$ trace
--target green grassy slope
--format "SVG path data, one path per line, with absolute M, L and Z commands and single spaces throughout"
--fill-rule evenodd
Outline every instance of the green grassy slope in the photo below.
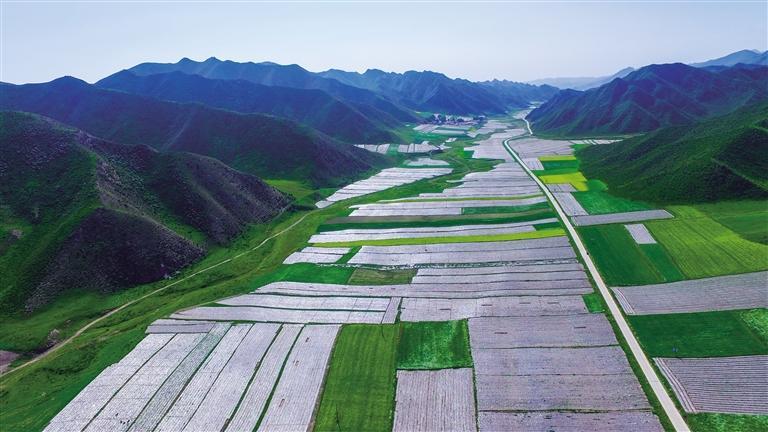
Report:
M 588 178 L 598 178 L 606 183 L 614 194 L 637 200 L 661 203 L 682 203 L 705 202 L 743 198 L 768 198 L 768 130 L 764 125 L 768 115 L 768 102 L 740 110 L 730 115 L 691 126 L 667 128 L 639 137 L 628 139 L 615 144 L 592 146 L 578 151 L 582 171 Z

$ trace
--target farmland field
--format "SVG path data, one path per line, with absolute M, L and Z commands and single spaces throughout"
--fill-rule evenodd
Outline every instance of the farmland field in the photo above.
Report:
M 646 223 L 648 229 L 669 254 L 672 259 L 686 277 L 697 278 L 758 271 L 768 269 L 768 246 L 746 240 L 733 231 L 718 223 L 697 209 L 690 207 L 675 206 L 670 208 L 676 216 L 673 220 L 651 221 Z
M 392 426 L 395 391 L 395 364 L 399 333 L 398 325 L 347 325 L 342 329 L 335 346 L 315 425 L 314 431 L 390 431 Z
M 433 322 L 407 322 L 401 323 L 400 343 L 397 356 L 397 368 L 402 369 L 434 369 L 472 367 L 472 358 L 469 349 L 469 336 L 466 319 L 461 321 Z
M 725 201 L 716 203 L 695 205 L 696 208 L 717 222 L 732 230 L 745 239 L 751 241 L 764 244 L 768 244 L 768 202 L 764 201 Z
M 638 316 L 627 317 L 631 324 L 646 352 L 650 357 L 715 357 L 762 354 L 768 353 L 768 338 L 756 328 L 754 322 L 768 320 L 768 312 L 765 308 L 745 311 L 728 311 Z
M 540 173 L 539 178 L 546 184 L 555 184 L 570 183 L 577 191 L 587 191 L 588 189 L 587 179 L 579 172 L 575 172 L 564 174 L 547 174 L 546 171 L 544 173 Z
M 594 191 L 590 190 L 585 192 L 577 192 L 573 194 L 577 200 L 589 214 L 600 214 L 626 212 L 634 211 L 647 210 L 652 208 L 642 203 L 614 196 L 604 191 Z
M 654 245 L 637 245 L 623 225 L 615 224 L 583 227 L 579 228 L 579 233 L 589 250 L 607 284 L 614 286 L 625 285 L 640 285 L 674 281 L 680 279 L 677 270 L 667 257 L 664 251 Z

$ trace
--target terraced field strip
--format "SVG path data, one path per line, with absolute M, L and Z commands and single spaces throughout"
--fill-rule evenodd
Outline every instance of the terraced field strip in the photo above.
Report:
M 250 380 L 280 328 L 279 324 L 253 324 L 251 328 L 218 376 L 184 430 L 191 431 L 220 431 L 234 412 Z
M 159 432 L 175 432 L 182 431 L 204 399 L 220 373 L 251 328 L 251 325 L 233 325 L 229 330 L 192 378 L 157 426 L 155 430 Z
M 391 324 L 396 322 L 397 318 L 399 312 L 402 299 L 401 297 L 391 297 L 383 318 L 382 319 L 382 324 Z
M 621 348 L 617 345 L 576 348 L 550 347 L 542 348 L 494 349 L 479 349 L 474 354 L 475 370 L 477 375 L 521 375 L 525 376 L 546 375 L 605 375 L 632 374 L 631 370 Z
M 83 429 L 136 372 L 175 336 L 171 334 L 149 334 L 137 346 L 117 363 L 110 366 L 103 371 L 78 394 L 71 402 L 54 417 L 44 431 L 49 432 L 79 431 Z
M 520 211 L 525 211 L 532 205 L 546 202 L 545 197 L 531 197 L 527 198 L 507 199 L 496 199 L 492 200 L 484 199 L 468 199 L 439 201 L 425 200 L 421 201 L 393 202 L 357 205 L 349 217 L 416 216 L 449 216 L 462 214 L 462 209 L 485 207 L 520 207 Z M 477 194 L 481 196 L 488 195 L 488 186 L 478 188 Z M 527 189 L 522 193 L 528 193 Z M 451 194 L 446 192 L 446 196 Z M 449 191 L 454 189 L 446 189 Z
M 554 192 L 553 195 L 568 216 L 583 216 L 588 214 L 587 212 L 575 198 L 571 193 L 565 192 Z
M 447 369 L 431 371 L 398 371 L 395 416 L 393 431 L 397 432 L 436 431 L 476 431 L 475 408 L 473 389 L 473 375 L 471 367 L 463 369 Z
M 307 263 L 335 263 L 351 250 L 348 248 L 327 248 L 307 247 L 299 251 L 293 253 L 284 260 L 283 264 L 293 264 L 302 262 Z
M 617 344 L 613 331 L 607 320 L 603 315 L 595 314 L 581 314 L 577 315 L 528 317 L 494 317 L 470 319 L 469 324 L 472 350 L 495 348 L 500 349 L 538 347 L 575 347 L 613 345 Z
M 434 244 L 390 246 L 363 246 L 360 251 L 350 259 L 349 264 L 367 264 L 387 266 L 413 266 L 445 263 L 456 264 L 510 262 L 575 258 L 575 254 L 564 236 L 538 239 L 496 242 L 477 242 Z
M 707 412 L 764 415 L 768 414 L 768 356 L 764 355 L 712 358 L 658 358 L 654 360 L 671 385 L 685 411 L 691 413 Z
M 551 192 L 556 193 L 556 192 L 569 193 L 575 192 L 577 191 L 572 184 L 568 183 L 550 183 L 552 184 L 547 184 L 547 186 Z
M 752 273 L 651 285 L 612 288 L 621 306 L 628 315 L 639 315 L 694 312 L 762 308 L 768 307 L 768 272 Z
M 577 226 L 585 226 L 620 223 L 635 222 L 650 220 L 664 219 L 673 218 L 673 215 L 665 210 L 649 210 L 645 211 L 639 211 L 619 213 L 614 213 L 597 215 L 573 216 L 573 224 Z
M 429 141 L 423 141 L 420 143 L 402 144 L 398 146 L 398 152 L 401 153 L 412 154 L 425 153 L 429 153 L 433 151 L 439 150 L 439 148 L 433 145 L 429 144 Z
M 477 285 L 457 284 L 411 284 L 389 285 L 351 285 L 287 282 L 275 282 L 259 288 L 259 292 L 287 295 L 310 296 L 346 295 L 351 296 L 437 298 L 472 299 L 493 296 L 527 295 L 550 296 L 579 295 L 592 292 L 591 286 L 586 282 L 574 285 L 572 281 L 555 281 L 547 282 L 535 281 L 511 284 L 507 282 L 491 283 Z
M 508 145 L 517 153 L 523 162 L 527 159 L 534 158 L 538 159 L 540 156 L 563 155 L 573 155 L 572 143 L 565 140 L 551 140 L 532 137 L 528 138 L 515 139 L 507 141 Z
M 325 199 L 316 204 L 318 208 L 323 208 L 328 206 L 335 202 L 376 192 L 421 180 L 448 174 L 453 170 L 449 168 L 388 168 L 367 179 L 356 182 L 344 187 Z
M 335 339 L 341 326 L 332 326 L 306 326 L 299 335 L 293 348 L 287 360 L 280 378 L 270 399 L 269 405 L 258 427 L 258 431 L 308 431 L 312 424 Z
M 202 340 L 180 364 L 152 397 L 150 401 L 130 427 L 129 431 L 139 431 L 154 430 L 176 399 L 189 380 L 195 373 L 203 362 L 222 339 L 231 326 L 227 324 L 215 324 Z
M 359 144 L 354 146 L 360 148 L 373 152 L 383 154 L 387 154 L 391 145 L 392 144 Z
M 524 157 L 523 162 L 526 166 L 532 170 L 544 170 L 544 166 L 542 164 L 539 159 L 534 157 L 535 158 L 525 158 Z
M 564 295 L 562 296 L 506 296 L 473 298 L 467 299 L 449 298 L 445 299 L 437 298 L 422 298 L 410 297 L 402 300 L 400 321 L 447 321 L 481 317 L 524 316 L 567 315 L 587 313 L 586 307 L 580 295 Z
M 329 310 L 286 309 L 240 306 L 203 306 L 175 313 L 172 317 L 188 319 L 195 319 L 225 321 L 242 321 L 292 323 L 344 324 L 351 323 L 381 323 L 385 312 L 367 311 Z
M 253 431 L 262 415 L 277 382 L 284 364 L 301 330 L 301 325 L 283 325 L 279 333 L 265 355 L 256 373 L 250 383 L 236 411 L 227 425 L 226 432 Z
M 157 390 L 195 346 L 204 338 L 204 334 L 180 334 L 175 336 L 134 374 L 127 382 L 108 402 L 84 430 L 93 432 L 100 431 L 110 432 L 119 431 L 127 431 Z
M 637 244 L 656 244 L 656 241 L 646 227 L 642 224 L 630 224 L 625 226 L 630 235 Z
M 390 302 L 388 298 L 354 297 L 342 297 L 336 296 L 318 297 L 285 296 L 262 294 L 257 293 L 238 296 L 218 301 L 217 303 L 230 306 L 256 306 L 269 308 L 288 309 L 315 310 L 336 310 L 359 311 L 376 311 L 383 312 L 387 310 Z
M 443 227 L 394 228 L 386 229 L 352 229 L 322 232 L 314 235 L 308 241 L 315 244 L 328 243 L 362 242 L 360 241 L 412 238 L 454 237 L 467 236 L 488 236 L 529 232 L 537 231 L 533 225 L 542 224 L 548 224 L 557 222 L 557 218 L 542 218 L 542 219 L 520 222 L 493 224 L 484 224 Z
M 598 413 L 554 412 L 527 412 L 523 413 L 482 411 L 478 416 L 479 427 L 481 431 L 517 431 L 521 432 L 534 431 L 611 431 L 615 432 L 628 431 L 660 432 L 664 430 L 655 415 L 649 412 L 639 411 L 604 412 Z
M 169 334 L 184 333 L 207 333 L 213 329 L 214 325 L 213 323 L 195 323 L 194 321 L 187 324 L 176 324 L 164 325 L 152 324 L 146 329 L 146 333 L 165 333 Z
M 449 163 L 445 161 L 423 157 L 421 157 L 407 162 L 406 163 L 407 166 L 449 166 Z

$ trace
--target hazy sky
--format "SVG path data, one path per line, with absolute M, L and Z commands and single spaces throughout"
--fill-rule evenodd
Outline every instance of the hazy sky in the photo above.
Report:
M 284 64 L 297 63 L 314 72 L 332 68 L 361 71 L 370 68 L 398 71 L 433 69 L 451 76 L 479 80 L 495 78 L 522 81 L 555 76 L 593 76 L 610 74 L 621 68 L 652 63 L 704 61 L 742 48 L 768 50 L 768 1 L 749 2 L 487 2 L 433 3 L 391 2 L 361 3 L 327 2 L 272 3 L 242 2 L 11 2 L 0 0 L 1 26 L 0 80 L 8 82 L 41 82 L 69 74 L 92 82 L 117 71 L 145 61 L 174 62 L 185 56 L 199 61 L 211 56 L 239 61 L 272 61 Z

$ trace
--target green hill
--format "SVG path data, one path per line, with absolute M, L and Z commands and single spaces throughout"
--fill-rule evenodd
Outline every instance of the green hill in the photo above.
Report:
M 36 309 L 65 292 L 83 290 L 107 292 L 160 279 L 201 258 L 210 245 L 226 243 L 252 223 L 264 222 L 273 218 L 290 204 L 289 199 L 257 178 L 234 170 L 214 159 L 189 153 L 160 153 L 145 146 L 125 146 L 102 140 L 78 130 L 32 114 L 0 111 L 0 244 L 0 310 Z
M 661 203 L 689 203 L 748 198 L 768 198 L 768 102 L 743 108 L 732 114 L 710 120 L 691 126 L 671 127 L 609 145 L 590 146 L 579 151 L 582 172 L 589 178 L 598 178 L 607 183 L 612 193 L 639 200 Z
M 677 63 L 647 66 L 599 87 L 587 91 L 563 90 L 528 115 L 534 131 L 553 135 L 576 136 L 589 136 L 648 132 L 665 126 L 687 125 L 732 112 L 744 106 L 768 100 L 768 67 L 751 65 L 714 70 L 701 69 Z

